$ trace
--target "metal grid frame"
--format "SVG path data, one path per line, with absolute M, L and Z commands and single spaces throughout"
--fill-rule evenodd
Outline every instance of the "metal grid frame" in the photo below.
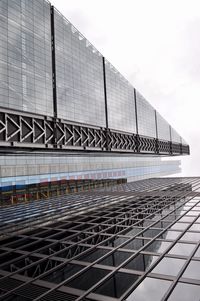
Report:
M 87 210 L 86 206 L 80 208 L 79 213 L 72 214 L 65 205 L 58 219 L 59 213 L 51 223 L 44 222 L 28 232 L 20 232 L 1 240 L 0 257 L 1 261 L 0 268 L 0 283 L 1 295 L 0 300 L 121 300 L 125 300 L 132 292 L 136 292 L 141 282 L 147 279 L 161 279 L 168 282 L 169 286 L 165 291 L 161 300 L 167 300 L 178 283 L 187 283 L 193 285 L 200 285 L 200 276 L 196 279 L 183 275 L 192 261 L 200 265 L 200 257 L 195 257 L 196 252 L 200 245 L 199 237 L 200 227 L 200 178 L 173 178 L 169 179 L 152 179 L 105 188 L 92 193 L 78 194 L 79 204 L 81 200 L 100 198 L 95 204 L 86 204 L 91 211 Z M 179 260 L 183 263 L 178 269 L 176 274 L 172 275 L 156 270 L 163 260 Z M 179 254 L 169 253 L 177 243 L 183 243 L 194 247 L 190 254 Z M 13 219 L 13 214 L 5 216 L 3 223 L 8 225 Z M 51 205 L 56 208 L 57 197 Z M 161 245 L 165 245 L 164 250 L 158 250 Z M 66 200 L 58 204 L 63 207 Z M 15 217 L 20 217 L 20 209 Z M 24 225 L 23 217 L 19 224 Z M 196 225 L 198 230 L 190 229 Z M 4 212 L 9 212 L 9 208 L 5 208 Z M 189 235 L 193 235 L 192 240 Z

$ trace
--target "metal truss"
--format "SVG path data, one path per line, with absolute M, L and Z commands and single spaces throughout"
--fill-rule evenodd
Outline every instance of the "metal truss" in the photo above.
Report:
M 144 153 L 162 155 L 172 155 L 189 154 L 189 146 L 176 143 L 172 143 L 169 141 L 164 141 L 157 139 L 133 134 L 114 131 L 110 129 L 99 127 L 94 127 L 82 124 L 77 124 L 69 122 L 56 118 L 16 112 L 6 110 L 0 111 L 0 147 L 6 147 L 3 151 L 9 151 L 15 149 L 38 149 L 43 148 L 47 149 L 64 150 L 100 151 L 107 152 L 113 151 L 116 152 Z
M 70 195 L 66 199 L 56 198 L 46 202 L 35 202 L 2 209 L 1 222 L 1 229 L 7 227 L 18 220 L 18 232 L 14 231 L 0 242 L 0 300 L 41 301 L 91 300 L 108 301 L 139 300 L 141 292 L 138 288 L 142 285 L 142 297 L 147 300 L 153 300 L 151 294 L 154 287 L 153 296 L 157 300 L 167 300 L 169 296 L 176 300 L 177 289 L 180 285 L 187 290 L 192 289 L 192 296 L 200 297 L 197 290 L 200 284 L 199 274 L 200 256 L 199 228 L 200 224 L 200 178 L 168 178 L 164 179 L 152 179 L 129 183 L 77 195 L 71 202 L 74 206 L 74 212 L 70 212 Z M 54 217 L 51 221 L 44 218 L 50 209 L 54 212 Z M 38 211 L 38 224 L 33 224 L 34 219 L 37 220 Z M 160 283 L 162 295 L 157 288 Z M 25 223 L 30 226 L 25 230 Z

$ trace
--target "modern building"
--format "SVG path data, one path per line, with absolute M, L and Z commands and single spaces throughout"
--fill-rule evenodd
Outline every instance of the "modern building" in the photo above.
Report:
M 33 188 L 46 185 L 46 192 L 52 183 L 64 181 L 76 180 L 121 179 L 134 180 L 151 176 L 164 175 L 176 173 L 180 170 L 180 161 L 165 161 L 160 159 L 161 156 L 171 156 L 189 154 L 189 145 L 146 100 L 102 55 L 71 23 L 46 0 L 1 0 L 0 5 L 0 152 L 0 185 L 3 198 L 15 194 L 23 194 L 30 195 Z
M 0 243 L 0 300 L 18 301 L 53 301 L 79 300 L 118 301 L 122 300 L 133 301 L 162 300 L 177 301 L 199 301 L 200 290 L 200 178 L 158 178 L 139 181 L 96 190 L 92 192 L 61 196 L 46 202 L 42 201 L 20 204 L 1 209 L 1 219 L 0 236 L 5 238 Z

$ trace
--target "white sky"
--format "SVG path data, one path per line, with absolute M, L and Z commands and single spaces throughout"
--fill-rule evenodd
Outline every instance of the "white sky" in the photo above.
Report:
M 200 0 L 195 0 L 90 0 L 51 0 L 52 4 L 99 50 L 144 96 L 179 133 L 189 143 L 192 155 L 182 158 L 182 176 L 192 176 L 199 175 L 200 165 L 199 159 L 200 147 L 199 123 L 200 117 L 200 23 Z

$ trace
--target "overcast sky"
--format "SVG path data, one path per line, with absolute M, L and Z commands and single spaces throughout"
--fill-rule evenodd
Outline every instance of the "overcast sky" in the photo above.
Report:
M 51 0 L 52 4 L 96 47 L 143 95 L 179 133 L 189 143 L 192 155 L 182 158 L 182 176 L 191 176 L 200 175 L 200 164 L 199 160 L 200 146 L 200 58 L 200 0 L 195 0 L 119 0 Z

